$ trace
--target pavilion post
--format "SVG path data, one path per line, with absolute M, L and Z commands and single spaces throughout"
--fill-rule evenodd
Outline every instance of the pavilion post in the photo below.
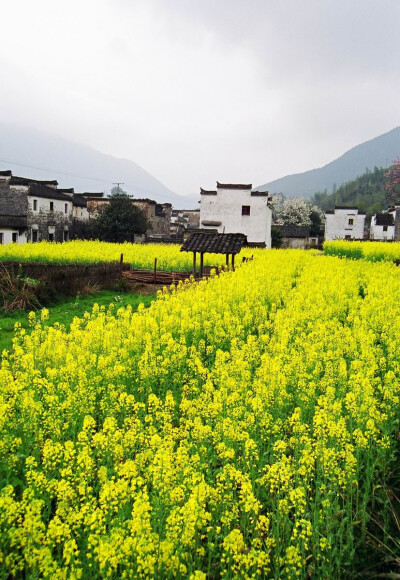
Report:
M 226 257 L 226 265 L 229 269 L 229 255 L 227 252 Z
M 204 277 L 203 276 L 203 264 L 204 254 L 202 251 L 200 254 L 200 278 Z
M 196 252 L 193 252 L 193 276 L 196 277 Z
M 236 255 L 232 254 L 232 269 L 234 272 L 235 268 L 234 262 L 235 260 L 235 256 Z

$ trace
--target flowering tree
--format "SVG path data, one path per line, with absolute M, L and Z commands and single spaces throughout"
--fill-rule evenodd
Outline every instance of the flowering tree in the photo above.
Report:
M 399 205 L 400 201 L 400 158 L 398 158 L 389 169 L 385 172 L 384 176 L 386 180 L 385 182 L 386 198 L 389 205 Z
M 290 198 L 286 199 L 282 194 L 277 194 L 272 196 L 271 204 L 273 213 L 273 222 L 278 225 L 293 225 L 310 227 L 316 219 L 321 222 L 323 218 L 323 213 L 317 206 L 313 206 L 302 197 Z

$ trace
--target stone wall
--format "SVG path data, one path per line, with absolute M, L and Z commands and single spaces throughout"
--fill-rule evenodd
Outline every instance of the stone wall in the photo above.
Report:
M 44 264 L 29 262 L 23 263 L 19 262 L 2 262 L 1 265 L 14 275 L 23 275 L 40 281 L 40 290 L 43 296 L 53 300 L 58 295 L 73 296 L 91 286 L 96 284 L 102 288 L 113 288 L 121 279 L 121 272 L 126 271 L 130 269 L 130 265 L 125 263 L 121 264 L 119 262 L 85 265 L 74 265 Z
M 72 219 L 70 215 L 66 215 L 60 211 L 42 211 L 34 212 L 29 208 L 27 213 L 28 233 L 27 237 L 29 241 L 41 241 L 43 240 L 60 242 L 69 240 L 69 230 L 72 225 Z
M 170 232 L 172 209 L 171 204 L 157 204 L 155 210 L 155 214 L 153 220 L 152 227 L 150 235 L 158 235 L 169 236 Z

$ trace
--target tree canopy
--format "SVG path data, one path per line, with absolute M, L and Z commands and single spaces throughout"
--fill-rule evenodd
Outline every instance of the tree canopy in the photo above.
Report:
M 324 211 L 329 210 L 333 210 L 335 206 L 345 206 L 356 207 L 361 211 L 366 212 L 368 220 L 373 214 L 381 212 L 388 207 L 388 201 L 385 197 L 385 186 L 389 179 L 385 175 L 387 169 L 375 167 L 373 171 L 368 170 L 362 175 L 342 185 L 329 194 L 325 191 L 316 193 L 311 199 L 311 203 L 315 204 Z
M 119 192 L 115 192 L 109 198 L 109 203 L 101 211 L 95 223 L 95 232 L 98 239 L 115 243 L 127 241 L 134 242 L 134 234 L 144 234 L 148 228 L 148 223 L 142 211 L 133 204 L 128 194 Z
M 271 202 L 273 214 L 273 223 L 279 225 L 290 225 L 310 227 L 310 235 L 320 235 L 323 218 L 323 212 L 317 206 L 313 205 L 302 197 L 291 198 L 287 198 L 282 194 L 277 194 L 272 196 Z

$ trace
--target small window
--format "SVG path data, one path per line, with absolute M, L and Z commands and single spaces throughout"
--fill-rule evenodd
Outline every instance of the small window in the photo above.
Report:
M 54 202 L 52 201 L 50 201 L 50 211 L 54 211 Z
M 17 243 L 18 239 L 18 234 L 15 232 L 13 232 L 12 235 L 12 241 L 13 243 Z
M 386 225 L 383 226 L 383 231 L 386 232 L 388 231 L 388 226 Z
M 4 243 L 4 235 L 1 231 L 0 233 L 0 245 L 3 245 Z
M 242 215 L 244 215 L 249 216 L 250 214 L 250 206 L 242 206 Z
M 38 232 L 37 230 L 33 230 L 32 233 L 32 242 L 38 242 Z
M 49 233 L 48 236 L 48 240 L 49 242 L 53 242 L 54 240 L 54 235 L 53 233 Z
M 345 235 L 345 239 L 350 240 L 351 239 L 351 235 L 347 234 Z
M 69 204 L 65 203 L 65 214 L 69 213 L 68 212 L 68 205 Z
M 354 220 L 353 218 L 349 218 L 348 223 L 349 227 L 350 226 L 354 225 Z
M 36 211 L 37 211 L 37 201 L 35 198 L 33 201 L 33 210 Z

